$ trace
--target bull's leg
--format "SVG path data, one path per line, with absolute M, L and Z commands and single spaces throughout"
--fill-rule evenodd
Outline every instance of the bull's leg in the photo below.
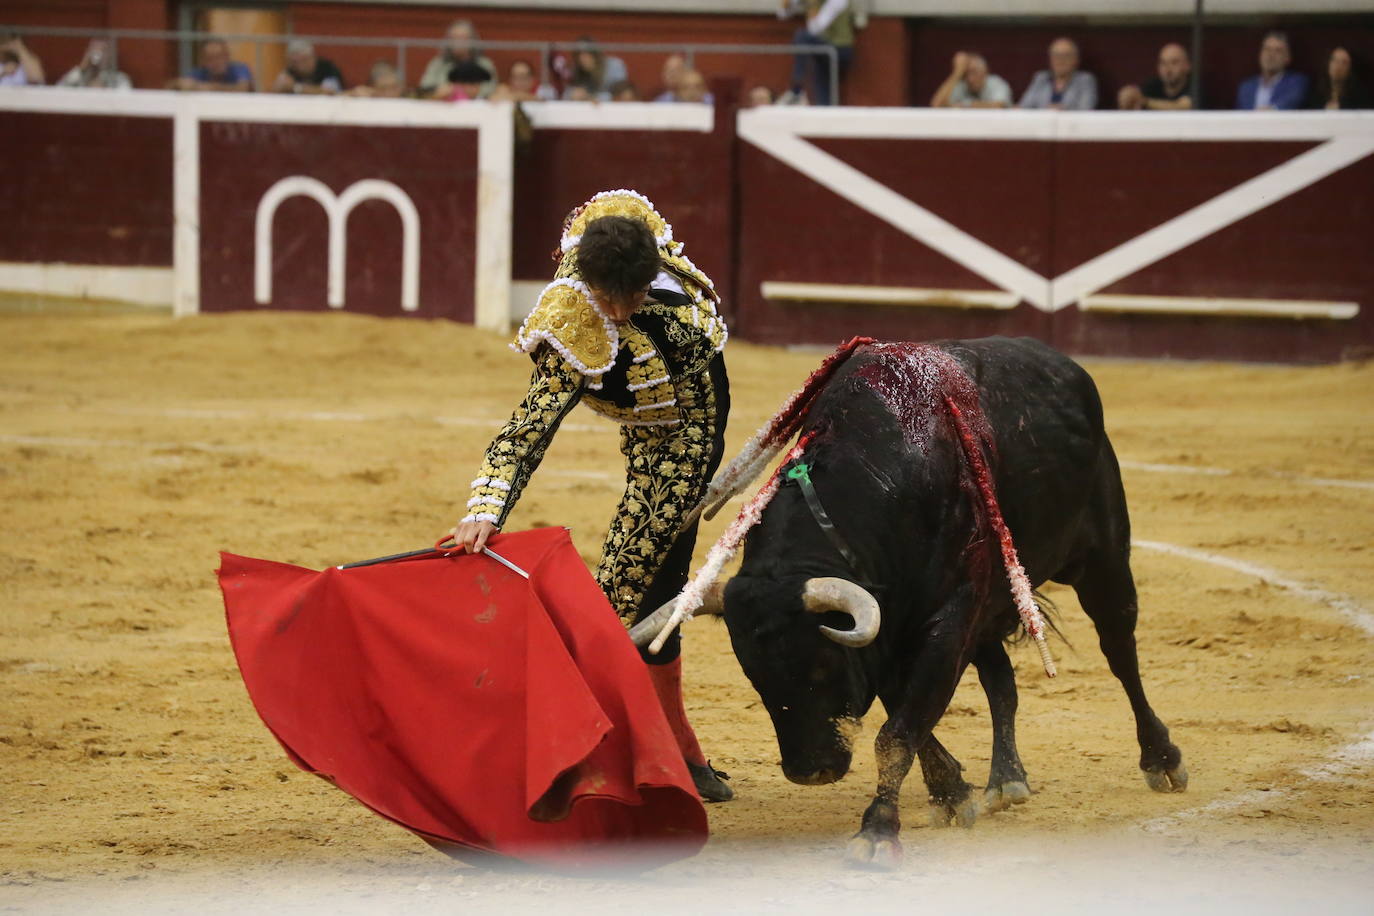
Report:
M 1028 801 L 1030 794 L 1027 777 L 1015 743 L 1015 716 L 1019 705 L 1013 667 L 1001 641 L 993 639 L 979 646 L 974 661 L 980 681 L 989 702 L 993 731 L 992 761 L 984 801 L 985 811 L 994 812 Z
M 1138 742 L 1141 749 L 1140 767 L 1150 788 L 1161 792 L 1184 791 L 1188 779 L 1179 748 L 1170 741 L 1168 730 L 1149 705 L 1140 677 L 1137 649 L 1134 634 L 1138 614 L 1137 595 L 1127 556 L 1127 548 L 1123 546 L 1108 556 L 1100 554 L 1088 559 L 1074 586 L 1082 606 L 1095 625 L 1101 649 L 1113 673 L 1123 685 L 1136 720 Z
M 968 626 L 966 609 L 948 607 L 936 616 L 942 621 L 939 631 L 927 638 L 899 691 L 882 697 L 890 716 L 880 730 L 874 744 L 879 772 L 877 792 L 863 816 L 860 830 L 848 845 L 847 856 L 852 863 L 885 868 L 894 867 L 901 860 L 899 800 L 901 786 L 917 756 L 917 751 L 930 740 L 932 731 L 950 701 L 966 663 L 962 657 L 959 633 Z
M 962 777 L 963 766 L 932 734 L 917 751 L 924 779 L 929 793 L 930 821 L 933 827 L 947 827 L 953 822 L 962 827 L 972 827 L 977 818 L 978 810 L 972 787 Z

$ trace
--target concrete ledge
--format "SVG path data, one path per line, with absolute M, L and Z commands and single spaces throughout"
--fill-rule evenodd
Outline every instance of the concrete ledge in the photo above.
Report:
M 120 266 L 0 262 L 0 290 L 62 297 L 119 301 L 149 306 L 171 307 L 173 300 L 173 269 L 169 267 L 130 267 Z
M 1005 310 L 1015 308 L 1020 300 L 1015 294 L 997 290 L 969 290 L 897 287 L 769 281 L 761 283 L 761 292 L 764 299 L 800 302 L 815 302 L 842 305 L 872 305 Z
M 1301 300 L 1280 300 L 1262 299 L 1119 295 L 1091 295 L 1078 302 L 1079 311 L 1127 314 L 1153 314 L 1308 319 L 1327 319 L 1348 320 L 1358 316 L 1360 309 L 1359 303 Z

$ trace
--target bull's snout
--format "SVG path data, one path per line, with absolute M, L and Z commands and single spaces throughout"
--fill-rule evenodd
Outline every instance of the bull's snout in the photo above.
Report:
M 803 785 L 824 785 L 834 783 L 847 774 L 851 761 L 850 754 L 841 756 L 837 755 L 822 761 L 795 763 L 784 760 L 782 766 L 784 774 L 789 781 Z

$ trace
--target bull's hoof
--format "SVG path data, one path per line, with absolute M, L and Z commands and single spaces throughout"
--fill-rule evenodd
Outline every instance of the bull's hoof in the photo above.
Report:
M 846 860 L 851 866 L 887 871 L 894 870 L 900 866 L 903 856 L 901 844 L 896 838 L 884 838 L 876 839 L 861 833 L 850 840 L 846 849 Z
M 989 785 L 984 795 L 984 810 L 990 813 L 1005 810 L 1015 805 L 1021 805 L 1029 800 L 1031 793 L 1027 783 L 1020 781 L 1011 781 L 996 785 Z
M 950 826 L 952 823 L 965 828 L 971 828 L 976 821 L 980 810 L 977 802 L 974 796 L 970 795 L 960 802 L 940 802 L 932 801 L 929 806 L 929 818 L 931 826 L 939 828 Z
M 1181 761 L 1173 769 L 1147 770 L 1143 771 L 1145 780 L 1150 788 L 1157 792 L 1182 792 L 1186 790 L 1188 782 L 1188 775 L 1184 765 Z

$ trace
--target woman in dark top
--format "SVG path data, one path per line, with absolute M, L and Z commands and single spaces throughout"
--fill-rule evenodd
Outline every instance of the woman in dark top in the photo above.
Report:
M 1335 47 L 1330 54 L 1325 72 L 1317 82 L 1313 103 L 1314 108 L 1333 110 L 1364 109 L 1374 107 L 1374 102 L 1369 91 L 1355 72 L 1350 52 L 1343 47 Z

